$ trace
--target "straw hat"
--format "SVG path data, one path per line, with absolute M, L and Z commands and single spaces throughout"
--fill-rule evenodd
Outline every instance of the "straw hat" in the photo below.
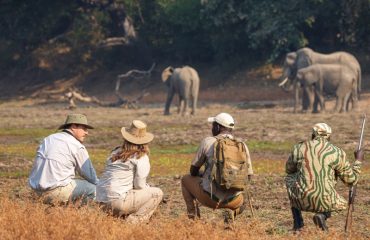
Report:
M 81 114 L 69 114 L 66 119 L 65 123 L 58 128 L 59 129 L 64 129 L 67 125 L 74 124 L 84 125 L 85 126 L 89 129 L 93 129 L 93 127 L 89 125 L 88 126 L 87 117 L 85 115 Z
M 121 130 L 122 135 L 124 139 L 131 143 L 136 144 L 145 144 L 150 142 L 153 140 L 154 136 L 153 134 L 146 131 L 146 129 L 147 125 L 143 122 L 139 120 L 133 120 L 131 126 L 128 128 L 122 127 Z

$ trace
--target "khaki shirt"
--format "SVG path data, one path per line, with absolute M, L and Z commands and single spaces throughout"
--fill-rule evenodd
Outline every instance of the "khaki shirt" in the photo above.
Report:
M 214 145 L 217 139 L 214 137 L 207 137 L 203 139 L 198 149 L 195 157 L 192 163 L 193 166 L 198 167 L 205 165 L 204 172 L 202 178 L 202 182 L 201 184 L 204 190 L 215 195 L 219 199 L 223 199 L 231 194 L 239 193 L 234 190 L 222 191 L 216 188 L 214 183 L 211 184 L 211 178 L 213 163 L 214 149 Z M 248 171 L 248 175 L 253 175 L 253 171 L 249 152 L 248 147 L 244 144 L 246 149 L 247 159 Z M 233 136 L 229 134 L 223 134 L 218 136 L 228 137 L 233 139 Z

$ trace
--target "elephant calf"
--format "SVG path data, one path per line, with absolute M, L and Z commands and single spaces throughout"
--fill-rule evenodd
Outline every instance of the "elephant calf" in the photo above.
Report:
M 167 67 L 162 73 L 162 80 L 168 87 L 168 91 L 167 98 L 165 106 L 164 115 L 170 115 L 170 106 L 173 98 L 175 94 L 179 95 L 178 113 L 182 113 L 184 116 L 187 112 L 188 101 L 191 99 L 192 101 L 192 109 L 191 114 L 195 114 L 199 89 L 200 80 L 198 74 L 195 69 L 188 66 L 185 66 L 181 68 L 177 68 Z
M 358 100 L 357 75 L 352 69 L 342 64 L 315 64 L 297 71 L 297 80 L 306 92 L 309 98 L 309 110 L 313 110 L 313 103 L 316 96 L 318 98 L 322 111 L 325 111 L 324 92 L 329 93 L 334 91 L 336 95 L 336 102 L 335 111 L 339 112 L 347 110 L 347 106 L 349 102 L 349 99 L 352 95 L 353 104 L 353 108 L 356 107 Z

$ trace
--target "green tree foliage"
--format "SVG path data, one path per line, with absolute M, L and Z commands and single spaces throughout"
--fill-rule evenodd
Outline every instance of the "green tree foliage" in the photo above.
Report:
M 20 62 L 36 50 L 48 46 L 55 49 L 62 46 L 70 49 L 69 55 L 80 63 L 109 65 L 113 66 L 119 57 L 126 59 L 129 56 L 122 57 L 127 50 L 120 47 L 100 48 L 101 42 L 108 38 L 127 35 L 126 19 L 130 20 L 140 41 L 135 41 L 140 45 L 135 49 L 142 51 L 151 51 L 156 58 L 176 60 L 183 62 L 205 61 L 218 60 L 222 61 L 237 60 L 273 60 L 289 51 L 305 46 L 322 51 L 346 49 L 370 49 L 370 0 L 287 0 L 283 1 L 269 0 L 114 0 L 3 0 L 0 9 L 0 61 L 3 67 Z M 144 54 L 138 54 L 140 58 Z
M 0 47 L 2 63 L 9 63 L 22 57 L 52 37 L 62 33 L 67 28 L 71 21 L 71 0 L 70 3 L 64 4 L 60 1 L 34 0 L 36 1 L 18 0 L 6 0 L 1 2 L 0 15 L 0 27 L 1 31 L 0 38 L 1 47 Z
M 320 50 L 335 50 L 364 45 L 370 46 L 365 39 L 369 38 L 368 28 L 369 8 L 369 0 L 343 0 L 339 1 L 327 0 L 287 0 L 283 1 L 267 0 L 246 0 L 242 1 L 232 0 L 153 0 L 149 1 L 139 0 L 124 0 L 129 8 L 130 15 L 135 19 L 135 23 L 140 33 L 156 51 L 172 58 L 183 60 L 196 59 L 201 60 L 220 59 L 243 59 L 248 58 L 266 60 L 273 60 L 287 52 L 301 47 L 308 46 Z

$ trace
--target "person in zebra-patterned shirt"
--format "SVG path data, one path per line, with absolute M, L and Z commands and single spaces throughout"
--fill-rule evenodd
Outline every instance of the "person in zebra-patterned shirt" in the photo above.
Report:
M 287 190 L 291 205 L 294 223 L 293 230 L 300 230 L 304 225 L 301 211 L 307 211 L 316 213 L 313 218 L 314 224 L 324 230 L 328 230 L 325 220 L 331 216 L 331 212 L 346 209 L 347 203 L 345 199 L 338 194 L 335 188 L 338 178 L 348 185 L 356 184 L 359 178 L 361 163 L 363 156 L 363 150 L 355 151 L 355 162 L 351 165 L 347 159 L 344 150 L 334 145 L 330 141 L 332 130 L 326 123 L 318 123 L 313 126 L 311 139 L 294 145 L 290 155 L 286 163 L 286 171 L 287 175 L 285 179 Z

